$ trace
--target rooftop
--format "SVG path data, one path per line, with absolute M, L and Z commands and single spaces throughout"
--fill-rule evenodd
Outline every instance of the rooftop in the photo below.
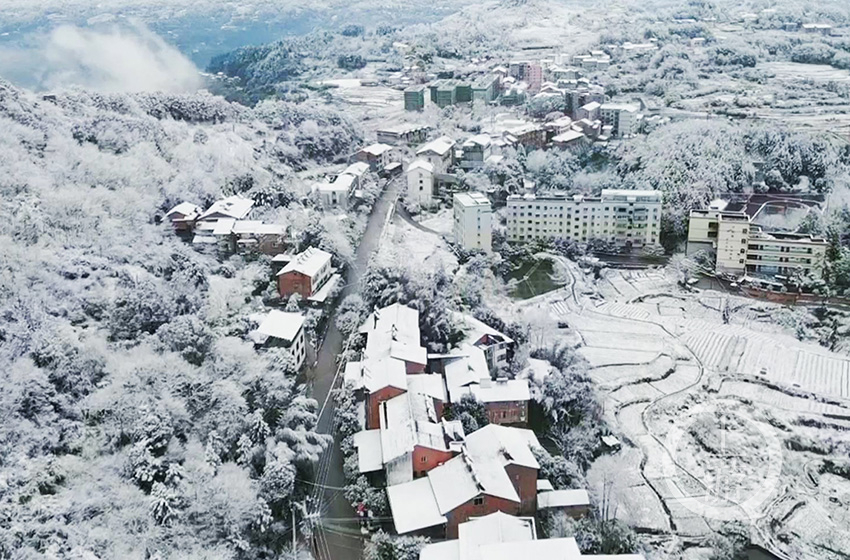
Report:
M 618 197 L 637 198 L 653 198 L 660 202 L 662 198 L 662 193 L 658 190 L 639 190 L 617 189 L 603 189 L 601 192 L 601 196 L 602 200 Z
M 423 145 L 416 150 L 416 156 L 430 152 L 442 156 L 449 152 L 454 146 L 456 142 L 447 136 L 442 136 Z
M 368 358 L 372 359 L 384 357 L 391 357 L 423 365 L 427 363 L 427 354 L 425 348 L 420 346 L 419 314 L 418 310 L 399 304 L 393 304 L 372 313 L 360 328 L 360 332 L 367 335 L 367 341 L 364 355 Z
M 346 175 L 350 175 L 354 176 L 359 177 L 369 171 L 369 165 L 364 162 L 356 162 L 351 164 L 344 170 L 342 174 Z
M 543 492 L 538 494 L 538 508 L 542 509 L 572 507 L 589 506 L 590 502 L 589 496 L 587 491 L 583 489 L 576 489 L 572 490 L 555 490 Z
M 430 129 L 429 125 L 404 123 L 398 123 L 385 126 L 376 131 L 379 133 L 403 134 L 418 131 Z
M 585 137 L 585 134 L 583 132 L 572 130 L 570 130 L 558 135 L 557 135 L 552 138 L 552 142 L 566 143 L 580 139 Z
M 453 312 L 452 317 L 464 333 L 464 342 L 475 345 L 485 340 L 485 338 L 490 337 L 500 342 L 513 343 L 513 339 L 477 319 L 471 315 L 458 312 Z
M 165 215 L 165 217 L 168 218 L 175 214 L 179 214 L 185 216 L 192 216 L 200 213 L 201 211 L 200 207 L 192 203 L 187 202 L 183 202 L 170 209 Z
M 217 201 L 198 217 L 199 220 L 221 217 L 239 219 L 243 219 L 247 216 L 254 204 L 254 200 L 237 196 L 231 196 Z
M 261 323 L 257 330 L 259 334 L 287 341 L 292 342 L 302 327 L 304 322 L 304 316 L 299 313 L 295 313 L 272 310 Z
M 312 277 L 316 275 L 322 267 L 331 261 L 332 255 L 318 248 L 311 247 L 297 255 L 282 268 L 278 275 L 285 274 L 291 272 L 297 272 Z
M 491 144 L 491 139 L 489 135 L 485 134 L 479 134 L 471 137 L 464 142 L 463 147 L 466 148 L 471 148 L 476 146 L 486 147 Z
M 418 560 L 515 560 L 519 558 L 538 558 L 542 560 L 578 560 L 582 557 L 575 539 L 571 538 L 548 539 L 538 540 L 533 518 L 516 517 L 500 512 L 496 512 L 485 516 L 462 523 L 458 527 L 458 539 L 425 545 Z
M 429 174 L 434 172 L 434 166 L 426 160 L 422 159 L 417 159 L 409 165 L 407 171 L 409 172 L 418 169 L 426 170 Z
M 490 206 L 490 202 L 485 194 L 478 192 L 464 192 L 460 193 L 455 193 L 453 199 L 455 204 L 465 207 L 486 206 Z
M 377 143 L 366 146 L 360 150 L 371 155 L 378 156 L 382 155 L 384 153 L 393 149 L 393 147 L 389 145 L 380 143 Z
M 388 500 L 393 514 L 394 525 L 397 533 L 402 534 L 446 523 L 447 519 L 440 511 L 430 481 L 430 477 L 424 477 L 406 483 L 387 487 Z

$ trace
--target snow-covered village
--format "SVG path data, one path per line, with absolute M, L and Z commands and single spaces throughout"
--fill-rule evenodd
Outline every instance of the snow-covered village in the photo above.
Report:
M 583 4 L 575 0 L 504 0 L 400 3 L 276 0 L 218 3 L 193 0 L 8 0 L 0 4 L 0 255 L 0 559 L 593 560 L 836 560 L 850 558 L 850 6 L 845 2 L 662 0 Z

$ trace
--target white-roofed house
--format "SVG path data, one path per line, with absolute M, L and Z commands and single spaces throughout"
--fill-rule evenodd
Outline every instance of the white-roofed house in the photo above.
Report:
M 199 217 L 202 211 L 200 207 L 194 204 L 187 202 L 182 202 L 169 210 L 164 217 L 170 221 L 175 231 L 190 231 L 193 229 L 195 220 Z
M 394 147 L 386 144 L 376 143 L 367 146 L 359 150 L 354 157 L 356 162 L 363 162 L 368 164 L 371 170 L 377 171 L 382 169 L 393 161 L 394 153 Z
M 479 134 L 471 137 L 464 142 L 462 146 L 463 154 L 460 162 L 460 166 L 465 169 L 471 169 L 483 166 L 491 154 L 491 139 L 489 135 L 485 134 Z
M 355 445 L 358 450 L 359 469 L 362 474 L 384 470 L 387 485 L 401 484 L 425 475 L 430 470 L 443 464 L 460 452 L 464 439 L 463 427 L 459 421 L 446 421 L 437 415 L 429 395 L 419 393 L 407 392 L 380 403 L 379 408 L 380 429 L 362 431 L 355 435 Z
M 368 164 L 364 162 L 356 162 L 349 165 L 342 173 L 342 175 L 349 175 L 355 178 L 355 188 L 360 188 L 362 185 L 362 181 L 364 177 L 369 171 L 370 169 Z
M 458 539 L 426 545 L 420 552 L 419 560 L 515 560 L 527 558 L 533 558 L 541 560 L 578 560 L 582 558 L 578 545 L 574 538 L 538 539 L 534 518 L 530 517 L 516 517 L 500 512 L 494 513 L 460 524 L 458 528 Z
M 289 227 L 282 224 L 270 224 L 253 220 L 233 220 L 229 228 L 228 242 L 230 251 L 254 251 L 269 255 L 275 255 L 284 251 L 289 245 Z M 217 223 L 216 233 L 221 232 L 223 228 L 217 226 L 227 227 L 229 220 L 220 218 Z
M 419 147 L 416 151 L 416 157 L 428 161 L 433 167 L 433 172 L 439 174 L 446 173 L 453 163 L 455 142 L 447 136 L 442 136 Z
M 496 424 L 525 425 L 528 419 L 528 403 L 530 399 L 530 391 L 527 379 L 516 379 L 498 378 L 492 381 L 483 349 L 465 343 L 451 354 L 438 358 L 434 364 L 434 370 L 443 372 L 446 382 L 449 402 L 458 402 L 468 393 L 484 404 L 490 422 Z
M 313 188 L 318 193 L 323 208 L 331 208 L 338 207 L 347 208 L 349 200 L 355 188 L 355 176 L 344 174 L 339 174 L 332 183 L 324 182 L 315 184 Z
M 537 500 L 539 509 L 556 510 L 562 511 L 571 517 L 577 519 L 586 516 L 590 510 L 590 499 L 587 490 L 583 489 L 567 489 L 565 490 L 558 490 L 544 491 L 539 494 Z
M 419 313 L 416 309 L 397 303 L 376 310 L 370 314 L 360 328 L 360 332 L 368 337 L 364 353 L 367 358 L 374 358 L 386 356 L 391 356 L 404 362 L 407 374 L 414 374 L 423 373 L 427 364 L 427 352 L 420 342 Z
M 427 351 L 420 345 L 419 312 L 415 309 L 398 304 L 394 304 L 372 312 L 358 331 L 367 337 L 363 357 L 359 382 L 349 380 L 366 393 L 366 408 L 367 428 L 373 429 L 379 427 L 379 407 L 381 403 L 408 390 L 407 375 L 423 373 L 427 364 Z
M 312 297 L 332 278 L 334 270 L 331 265 L 332 254 L 317 248 L 310 247 L 290 260 L 277 274 L 278 291 L 281 298 L 287 298 L 296 293 L 300 294 L 302 298 L 306 300 Z
M 211 221 L 216 221 L 220 219 L 226 219 L 243 220 L 247 218 L 254 204 L 254 200 L 235 195 L 217 201 L 199 216 L 196 221 L 200 222 Z
M 255 344 L 266 347 L 280 347 L 287 348 L 295 360 L 296 364 L 296 369 L 300 369 L 304 362 L 306 353 L 305 349 L 304 322 L 304 316 L 299 313 L 294 313 L 272 310 L 261 321 L 258 328 L 249 335 Z
M 388 487 L 390 506 L 393 513 L 396 529 L 400 533 L 442 530 L 438 515 L 445 518 L 445 536 L 450 539 L 458 537 L 458 526 L 466 521 L 499 511 L 512 515 L 520 515 L 527 511 L 533 515 L 536 502 L 536 481 L 538 467 L 530 448 L 538 444 L 532 431 L 493 425 L 486 430 L 479 430 L 468 437 L 461 454 L 428 472 L 427 477 L 403 484 Z M 413 484 L 423 512 L 420 516 L 404 499 L 414 493 Z M 423 480 L 430 482 L 430 495 L 426 490 Z M 469 446 L 469 438 L 476 435 L 473 444 Z
M 407 193 L 406 197 L 409 202 L 418 204 L 422 207 L 427 208 L 433 205 L 434 185 L 434 167 L 431 163 L 424 159 L 417 159 L 409 165 L 406 172 L 407 176 Z
M 567 150 L 577 152 L 581 151 L 587 148 L 591 144 L 588 138 L 582 131 L 574 130 L 569 130 L 552 137 L 552 146 L 563 150 Z
M 426 125 L 401 123 L 392 125 L 377 130 L 376 135 L 378 142 L 392 145 L 411 144 L 421 143 L 425 140 L 430 127 Z
M 514 340 L 483 322 L 470 315 L 454 311 L 453 318 L 460 327 L 464 334 L 463 342 L 483 349 L 489 369 L 494 372 L 507 365 L 510 351 L 514 344 Z

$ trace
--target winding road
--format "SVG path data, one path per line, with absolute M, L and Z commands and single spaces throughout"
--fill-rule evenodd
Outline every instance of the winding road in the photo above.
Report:
M 328 319 L 329 325 L 318 351 L 315 363 L 306 371 L 306 377 L 311 389 L 311 396 L 317 400 L 321 407 L 316 431 L 334 436 L 334 444 L 324 452 L 317 467 L 312 481 L 308 482 L 312 487 L 311 502 L 308 506 L 313 522 L 312 546 L 315 557 L 321 560 L 360 560 L 362 551 L 362 539 L 352 505 L 345 500 L 342 490 L 345 480 L 341 454 L 334 424 L 334 403 L 331 393 L 340 379 L 340 367 L 337 358 L 343 349 L 344 337 L 335 325 L 335 310 Z M 367 226 L 356 252 L 354 263 L 348 267 L 345 276 L 345 285 L 340 296 L 340 301 L 350 294 L 357 293 L 360 281 L 372 255 L 378 248 L 385 228 L 391 217 L 397 201 L 402 183 L 397 179 L 389 182 L 372 209 Z

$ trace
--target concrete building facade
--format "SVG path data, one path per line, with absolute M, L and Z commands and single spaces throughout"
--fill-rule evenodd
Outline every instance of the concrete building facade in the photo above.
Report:
M 751 274 L 772 276 L 777 275 L 789 276 L 798 271 L 817 277 L 821 276 L 828 242 L 824 239 L 800 234 L 777 232 L 768 232 L 758 225 L 743 211 L 724 211 L 725 203 L 717 200 L 709 209 L 693 210 L 689 218 L 687 254 L 693 254 L 703 249 L 715 254 L 715 267 L 718 272 L 737 276 Z
M 405 110 L 410 111 L 420 111 L 424 109 L 425 103 L 425 86 L 410 86 L 404 90 L 404 102 Z
M 632 135 L 637 132 L 639 116 L 639 108 L 637 105 L 627 104 L 604 103 L 599 108 L 599 117 L 604 126 L 612 126 L 612 135 L 616 137 L 623 137 Z
M 544 196 L 524 195 L 512 195 L 507 198 L 507 237 L 510 242 L 561 238 L 582 242 L 598 239 L 626 249 L 659 245 L 662 198 L 660 191 L 605 190 L 598 197 L 569 196 L 562 193 L 555 193 Z
M 484 194 L 475 192 L 456 193 L 453 198 L 454 226 L 453 224 L 454 237 L 457 244 L 466 250 L 483 250 L 489 253 L 492 249 L 492 208 L 489 200 Z
M 423 159 L 418 159 L 411 163 L 407 170 L 407 197 L 408 201 L 417 203 L 422 207 L 429 207 L 433 205 L 434 173 L 434 165 Z

